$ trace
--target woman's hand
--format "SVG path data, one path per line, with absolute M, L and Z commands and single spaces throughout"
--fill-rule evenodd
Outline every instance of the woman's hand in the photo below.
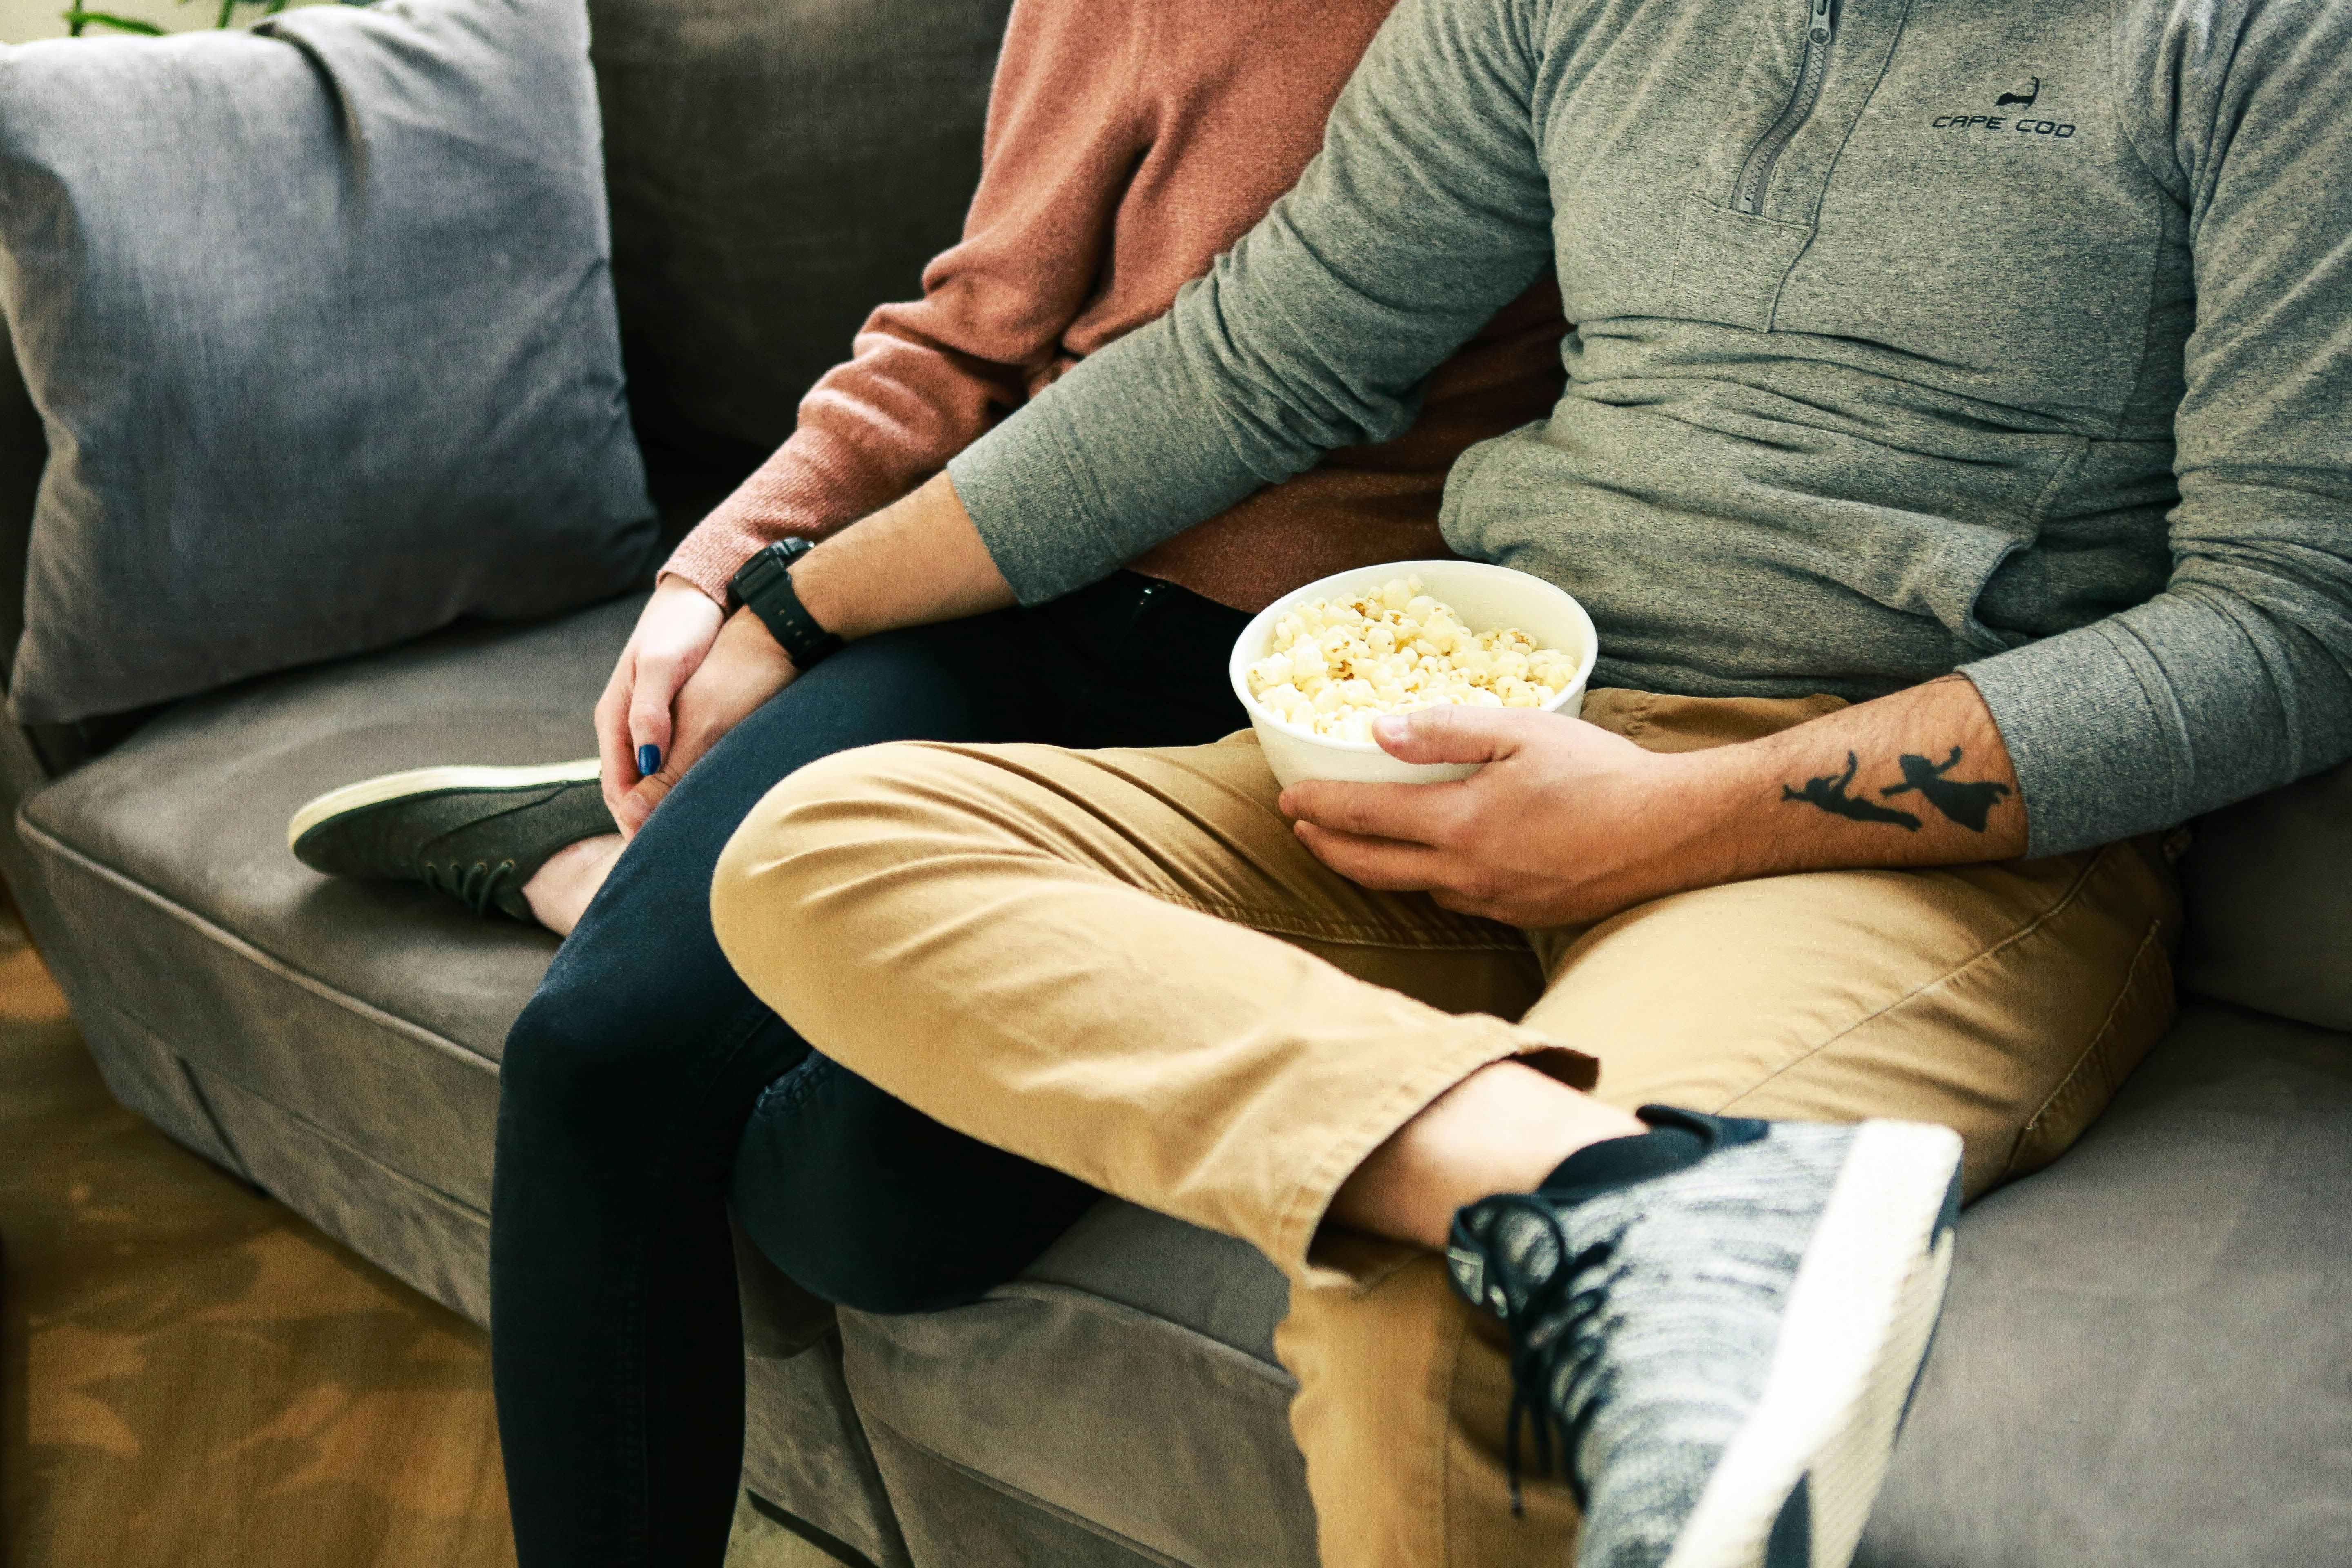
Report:
M 764 626 L 746 612 L 726 621 L 719 605 L 682 579 L 663 577 L 595 710 L 604 795 L 623 834 L 632 836 L 673 785 L 728 731 L 789 683 L 796 672 Z M 914 492 L 833 537 L 794 566 L 792 579 L 802 605 L 820 626 L 849 640 L 898 627 L 961 617 L 1011 605 L 1015 598 L 943 472 Z
M 1307 847 L 1334 870 L 1369 888 L 1427 891 L 1443 907 L 1528 928 L 1590 922 L 1663 893 L 1715 879 L 1685 860 L 1680 826 L 1693 759 L 1647 752 L 1612 731 L 1570 717 L 1528 710 L 1438 707 L 1376 721 L 1375 735 L 1383 749 L 1407 762 L 1481 762 L 1480 772 L 1463 781 L 1432 784 L 1303 782 L 1284 792 L 1281 805 Z
M 703 663 L 721 628 L 725 612 L 705 594 L 679 578 L 661 577 L 595 708 L 604 797 L 625 832 L 633 832 L 635 821 L 624 814 L 623 804 L 646 773 L 667 764 L 673 747 L 673 707 L 680 689 Z M 639 768 L 640 747 L 652 747 L 660 754 L 652 770 Z
M 793 681 L 798 672 L 762 622 L 747 608 L 728 618 L 702 662 L 679 690 L 673 710 L 672 742 L 658 769 L 645 777 L 622 799 L 614 815 L 625 836 L 632 836 L 678 780 L 730 730 Z

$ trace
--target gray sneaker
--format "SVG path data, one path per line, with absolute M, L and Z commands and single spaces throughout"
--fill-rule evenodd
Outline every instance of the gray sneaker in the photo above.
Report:
M 289 825 L 288 846 L 305 865 L 331 876 L 415 880 L 457 899 L 479 914 L 494 910 L 527 923 L 534 920 L 520 889 L 557 850 L 583 838 L 618 831 L 602 797 L 596 758 L 525 767 L 438 766 L 382 775 L 328 792 L 298 809 Z
M 1833 1125 L 1724 1119 L 1651 1105 L 1640 1112 L 1653 1131 L 1594 1145 L 1566 1161 L 1538 1193 L 1491 1197 L 1457 1213 L 1447 1257 L 1456 1289 L 1504 1320 L 1514 1349 L 1508 1458 L 1516 1503 L 1522 1423 L 1533 1416 L 1537 1466 L 1550 1472 L 1555 1443 L 1584 1512 L 1579 1568 L 1845 1568 L 1885 1473 L 1942 1303 L 1958 1209 L 1960 1140 L 1947 1128 L 1885 1121 Z

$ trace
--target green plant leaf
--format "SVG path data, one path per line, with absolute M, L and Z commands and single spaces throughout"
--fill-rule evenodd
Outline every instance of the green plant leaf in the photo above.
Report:
M 81 27 L 87 24 L 95 23 L 127 33 L 154 37 L 163 36 L 163 29 L 145 21 L 115 16 L 107 13 L 78 9 L 60 13 L 61 17 L 73 26 L 73 36 L 81 36 Z

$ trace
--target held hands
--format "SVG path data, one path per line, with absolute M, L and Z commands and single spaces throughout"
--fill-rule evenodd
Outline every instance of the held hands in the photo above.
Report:
M 1483 763 L 1480 772 L 1463 781 L 1429 784 L 1302 782 L 1283 792 L 1281 806 L 1307 847 L 1334 870 L 1369 888 L 1426 891 L 1443 907 L 1528 928 L 1591 922 L 1651 898 L 1711 879 L 1686 863 L 1677 806 L 1690 794 L 1696 758 L 1647 752 L 1624 738 L 1580 720 L 1530 710 L 1439 707 L 1377 721 L 1374 738 L 1391 755 L 1413 763 Z
M 666 575 L 647 605 L 595 710 L 604 798 L 623 835 L 632 837 L 667 792 L 727 731 L 788 684 L 796 672 L 762 624 L 745 612 L 730 618 L 700 589 Z M 640 767 L 640 759 L 654 761 L 641 748 L 658 752 L 658 762 L 649 773 Z

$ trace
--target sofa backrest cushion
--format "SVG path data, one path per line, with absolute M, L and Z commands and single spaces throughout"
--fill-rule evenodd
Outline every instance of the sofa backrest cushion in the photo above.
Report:
M 2189 919 L 2181 976 L 2185 986 L 2204 994 L 2310 1023 L 2352 1032 L 2352 763 L 2200 819 L 2188 862 Z
M 20 721 L 61 721 L 150 704 L 263 672 L 409 639 L 465 615 L 539 616 L 621 592 L 650 570 L 656 529 L 626 411 L 611 286 L 597 110 L 582 0 L 391 0 L 368 9 L 320 6 L 273 17 L 254 33 L 65 40 L 0 49 L 0 298 L 50 449 L 28 549 L 26 627 L 13 671 L 11 703 Z
M 848 354 L 856 330 L 876 303 L 917 294 L 923 264 L 957 237 L 975 184 L 989 87 L 1011 0 L 591 0 L 594 58 L 604 107 L 620 311 L 640 433 L 667 447 L 717 447 L 747 468 L 790 435 L 799 398 L 818 375 Z
M 14 356 L 4 318 L 0 320 L 0 680 L 4 680 L 23 626 L 24 570 L 40 477 L 46 458 L 46 438 Z

